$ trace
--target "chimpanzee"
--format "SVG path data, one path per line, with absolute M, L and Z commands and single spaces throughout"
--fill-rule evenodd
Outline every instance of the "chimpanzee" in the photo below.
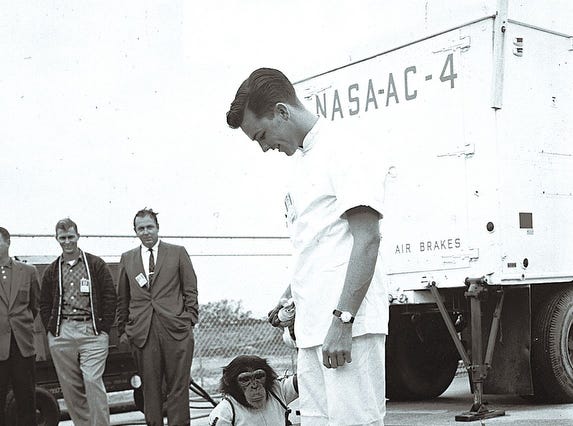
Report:
M 276 372 L 271 368 L 266 360 L 257 356 L 249 355 L 242 355 L 235 358 L 224 368 L 220 386 L 223 398 L 210 414 L 209 421 L 209 426 L 246 425 L 252 426 L 265 425 L 277 426 L 282 424 L 290 425 L 288 418 L 290 411 L 288 405 L 298 397 L 298 388 L 296 374 L 282 379 L 278 379 Z

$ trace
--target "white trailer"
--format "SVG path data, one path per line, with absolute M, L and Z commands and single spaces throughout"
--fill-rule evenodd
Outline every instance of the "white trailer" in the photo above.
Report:
M 468 369 L 475 397 L 471 410 L 457 420 L 470 420 L 496 414 L 482 406 L 481 392 L 532 395 L 543 400 L 573 402 L 573 37 L 551 27 L 531 24 L 526 13 L 513 18 L 507 1 L 499 1 L 485 14 L 364 59 L 338 67 L 294 84 L 309 109 L 338 126 L 358 126 L 376 140 L 381 167 L 387 168 L 382 244 L 387 279 L 390 285 L 391 311 L 387 372 L 389 398 L 418 399 L 436 397 L 449 386 L 461 358 Z M 573 13 L 571 4 L 555 2 L 554 14 Z

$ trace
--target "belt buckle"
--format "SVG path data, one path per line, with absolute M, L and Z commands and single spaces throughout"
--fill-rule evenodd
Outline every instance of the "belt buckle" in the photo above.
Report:
M 72 321 L 85 322 L 90 320 L 91 318 L 88 316 L 67 316 L 63 319 L 71 320 Z

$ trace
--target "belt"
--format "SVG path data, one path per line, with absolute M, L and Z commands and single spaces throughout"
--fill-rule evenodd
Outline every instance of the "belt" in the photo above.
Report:
M 91 321 L 91 316 L 77 316 L 79 315 L 71 316 L 73 315 L 67 316 L 64 315 L 63 314 L 62 319 L 75 321 Z

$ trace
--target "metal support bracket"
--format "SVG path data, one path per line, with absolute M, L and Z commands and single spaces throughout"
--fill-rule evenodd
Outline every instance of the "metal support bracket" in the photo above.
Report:
M 492 361 L 504 299 L 504 294 L 501 290 L 494 313 L 484 361 L 482 331 L 482 301 L 492 290 L 487 284 L 487 277 L 482 277 L 475 279 L 466 278 L 465 283 L 468 289 L 464 294 L 470 301 L 471 334 L 472 340 L 471 360 L 458 335 L 452 320 L 447 311 L 436 286 L 436 282 L 431 279 L 428 283 L 428 287 L 434 297 L 439 310 L 467 371 L 470 377 L 474 395 L 474 401 L 469 411 L 454 416 L 456 421 L 476 421 L 506 415 L 504 410 L 491 410 L 486 407 L 483 401 L 483 385 Z

